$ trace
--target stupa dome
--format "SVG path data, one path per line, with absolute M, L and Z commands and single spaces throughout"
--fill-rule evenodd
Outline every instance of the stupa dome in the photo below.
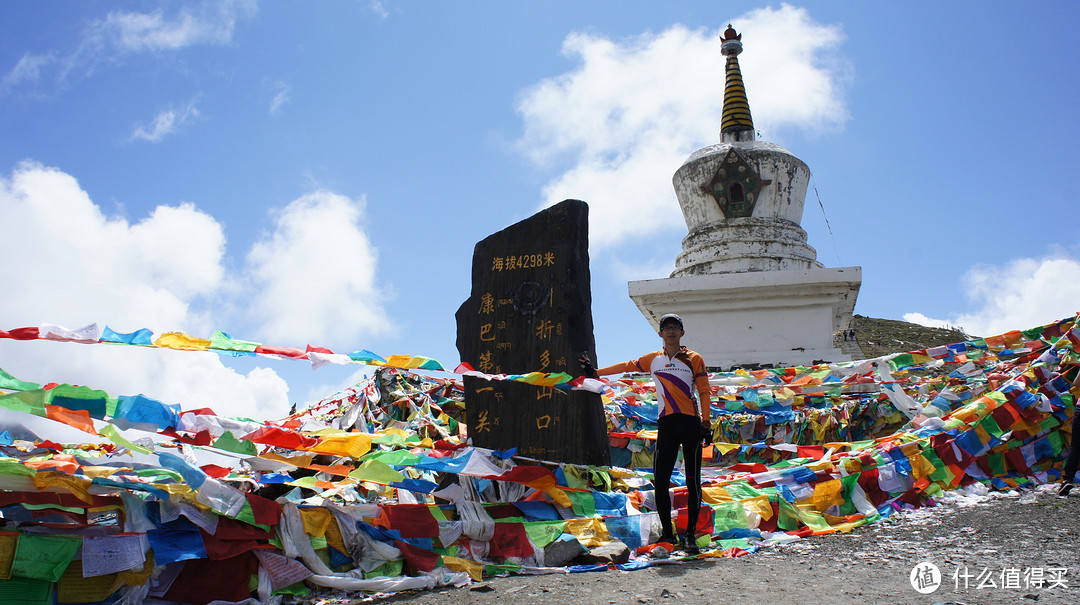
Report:
M 674 174 L 673 184 L 688 230 L 671 276 L 787 270 L 802 270 L 822 267 L 816 260 L 816 251 L 807 244 L 807 235 L 800 225 L 810 172 L 806 164 L 783 147 L 772 143 L 758 141 L 738 61 L 742 48 L 741 36 L 729 25 L 723 36 L 722 53 L 726 56 L 724 101 L 719 144 L 700 149 L 693 153 Z

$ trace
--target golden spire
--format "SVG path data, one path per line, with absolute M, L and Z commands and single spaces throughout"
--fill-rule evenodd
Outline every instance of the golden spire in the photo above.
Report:
M 755 140 L 755 132 L 737 57 L 742 52 L 741 34 L 737 34 L 730 24 L 722 37 L 722 54 L 727 56 L 725 88 L 721 129 L 721 142 L 750 141 Z

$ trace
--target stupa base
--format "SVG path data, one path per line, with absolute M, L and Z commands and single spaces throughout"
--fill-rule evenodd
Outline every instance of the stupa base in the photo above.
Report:
M 861 266 L 804 270 L 711 274 L 629 282 L 629 296 L 653 326 L 658 328 L 658 320 L 664 313 L 677 313 L 683 318 L 686 330 L 682 343 L 703 355 L 708 367 L 726 369 L 735 366 L 768 365 L 779 367 L 810 364 L 816 362 L 850 361 L 850 356 L 833 345 L 833 334 L 848 329 L 861 283 Z

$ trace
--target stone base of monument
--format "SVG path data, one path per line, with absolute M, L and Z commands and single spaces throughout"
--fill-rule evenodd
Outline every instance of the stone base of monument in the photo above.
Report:
M 771 365 L 776 367 L 806 365 L 819 361 L 851 361 L 850 357 L 834 346 L 833 335 L 849 327 L 861 281 L 861 266 L 799 270 L 696 275 L 629 282 L 629 295 L 656 330 L 660 316 L 666 313 L 677 313 L 684 319 L 686 332 L 682 344 L 702 354 L 708 367 L 727 369 L 733 366 Z

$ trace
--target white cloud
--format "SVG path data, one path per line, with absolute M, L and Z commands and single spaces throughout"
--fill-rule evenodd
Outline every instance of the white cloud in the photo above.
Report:
M 658 34 L 647 34 L 618 42 L 597 35 L 577 32 L 566 37 L 562 53 L 581 62 L 575 70 L 540 82 L 524 92 L 517 105 L 524 122 L 524 134 L 518 143 L 520 151 L 540 167 L 561 171 L 544 186 L 542 207 L 567 198 L 585 199 L 591 207 L 591 244 L 599 248 L 614 246 L 640 235 L 649 235 L 684 225 L 670 182 L 672 174 L 692 151 L 717 141 L 724 91 L 724 63 L 717 31 L 692 30 L 677 24 Z M 815 24 L 806 10 L 785 5 L 778 9 L 759 9 L 731 22 L 744 34 L 745 51 L 739 58 L 756 127 L 769 133 L 791 127 L 813 131 L 843 124 L 848 119 L 840 88 L 849 71 L 834 53 L 844 34 L 838 27 Z
M 61 90 L 73 79 L 88 77 L 101 65 L 116 62 L 131 54 L 175 52 L 195 45 L 226 45 L 232 43 L 236 25 L 240 20 L 252 17 L 257 11 L 255 0 L 224 0 L 181 5 L 173 15 L 160 10 L 149 12 L 112 11 L 102 18 L 89 20 L 72 48 L 54 49 L 44 53 L 25 53 L 19 61 L 0 81 L 0 93 L 8 94 L 20 87 L 29 88 L 47 80 Z
M 5 296 L 0 299 L 0 330 L 51 323 L 74 329 L 96 322 L 123 333 L 148 328 L 158 335 L 166 331 L 183 331 L 203 338 L 219 327 L 239 338 L 286 346 L 317 344 L 345 352 L 356 350 L 358 338 L 383 331 L 389 323 L 383 310 L 383 296 L 375 282 L 376 251 L 366 236 L 362 220 L 364 202 L 326 191 L 305 195 L 278 212 L 276 230 L 252 248 L 247 258 L 250 275 L 226 272 L 225 234 L 221 223 L 189 203 L 155 208 L 148 216 L 135 222 L 105 215 L 71 174 L 25 161 L 7 179 L 0 177 L 0 214 L 9 227 L 0 243 L 7 262 L 3 273 Z M 0 339 L 0 367 L 27 381 L 81 384 L 103 389 L 113 395 L 144 394 L 185 408 L 210 407 L 220 414 L 273 419 L 287 415 L 290 400 L 288 384 L 272 369 L 257 366 L 243 373 L 226 366 L 217 354 L 112 346 Z M 241 291 L 240 285 L 250 285 L 239 302 L 222 297 L 223 292 Z M 322 398 L 308 391 L 308 400 Z
M 149 216 L 133 224 L 123 218 L 107 217 L 71 175 L 30 162 L 19 165 L 8 179 L 0 178 L 0 214 L 9 226 L 1 243 L 5 259 L 4 286 L 6 294 L 0 301 L 3 329 L 52 323 L 75 329 L 99 321 L 122 333 L 146 327 L 156 332 L 178 330 L 201 336 L 210 334 L 215 319 L 204 309 L 226 280 L 224 267 L 225 237 L 220 223 L 191 204 L 157 207 Z M 271 370 L 256 367 L 244 375 L 226 367 L 217 355 L 130 347 L 42 342 L 17 342 L 0 339 L 0 367 L 27 381 L 84 384 L 119 396 L 140 393 L 188 408 L 208 406 L 223 414 L 279 418 L 288 411 L 288 386 Z
M 369 7 L 373 13 L 382 18 L 385 19 L 389 16 L 389 12 L 386 8 L 382 0 L 370 0 Z
M 928 327 L 937 328 L 951 328 L 956 326 L 947 320 L 934 319 L 918 312 L 912 313 L 905 313 L 902 317 L 904 321 Z
M 936 327 L 944 324 L 961 326 L 970 335 L 991 336 L 1014 330 L 1024 330 L 1072 316 L 1080 310 L 1080 261 L 1064 252 L 1043 258 L 1021 258 L 1012 260 L 1002 266 L 978 265 L 969 270 L 962 279 L 971 311 L 963 312 L 952 319 L 944 320 L 930 318 L 920 313 L 904 314 L 905 321 Z
M 278 214 L 274 232 L 253 246 L 247 258 L 249 275 L 256 293 L 250 312 L 260 326 L 259 332 L 268 338 L 295 346 L 309 344 L 350 352 L 359 348 L 356 343 L 360 336 L 379 333 L 388 330 L 388 321 L 384 309 L 384 294 L 377 286 L 375 275 L 377 255 L 364 230 L 363 217 L 364 199 L 355 200 L 329 191 L 318 191 L 294 200 Z
M 196 354 L 178 351 L 162 351 L 150 362 L 153 375 L 152 381 L 132 377 L 124 372 L 124 380 L 132 384 L 141 382 L 161 393 L 165 401 L 175 401 L 182 400 L 190 403 L 190 407 L 211 407 L 217 414 L 229 416 L 244 416 L 258 420 L 267 419 L 278 419 L 288 415 L 290 401 L 288 384 L 273 370 L 265 367 L 255 367 L 245 375 L 223 366 L 221 359 L 217 354 Z
M 609 274 L 610 278 L 618 282 L 626 282 L 638 280 L 644 275 L 649 276 L 666 276 L 674 270 L 674 253 L 665 258 L 660 254 L 634 262 L 629 262 L 618 256 L 613 256 L 609 263 L 610 267 L 605 272 Z
M 130 140 L 144 140 L 152 142 L 159 142 L 166 136 L 175 132 L 178 128 L 191 122 L 200 115 L 194 101 L 190 101 L 187 105 L 178 109 L 171 107 L 160 112 L 147 124 L 137 126 L 130 136 Z
M 2 243 L 6 258 L 11 259 L 4 273 L 5 291 L 23 294 L 2 297 L 3 321 L 34 325 L 46 321 L 75 328 L 103 317 L 132 322 L 133 329 L 150 326 L 166 326 L 172 329 L 195 329 L 189 307 L 195 297 L 212 295 L 222 282 L 225 238 L 221 227 L 213 218 L 189 204 L 159 207 L 148 217 L 132 225 L 126 219 L 106 217 L 71 175 L 33 163 L 24 163 L 17 167 L 9 180 L 0 178 L 0 214 L 8 224 L 19 228 L 6 230 Z
M 55 58 L 52 54 L 38 55 L 25 53 L 12 69 L 0 79 L 0 91 L 5 93 L 24 83 L 35 84 L 40 80 L 43 68 L 54 62 Z
M 286 83 L 282 81 L 278 81 L 273 84 L 274 95 L 270 103 L 269 110 L 269 114 L 278 114 L 281 109 L 290 99 L 289 97 L 291 90 L 290 86 Z
M 176 15 L 166 16 L 160 11 L 145 13 L 117 11 L 111 12 L 103 19 L 92 22 L 87 28 L 86 35 L 88 39 L 97 40 L 122 52 L 133 52 L 175 50 L 198 44 L 225 44 L 230 43 L 237 18 L 252 15 L 255 10 L 254 2 L 214 2 L 195 6 L 182 6 Z
M 315 385 L 308 389 L 306 396 L 299 400 L 298 409 L 302 409 L 338 394 L 355 385 L 367 379 L 373 375 L 375 368 L 372 366 L 361 366 L 349 374 L 343 379 L 332 383 Z

